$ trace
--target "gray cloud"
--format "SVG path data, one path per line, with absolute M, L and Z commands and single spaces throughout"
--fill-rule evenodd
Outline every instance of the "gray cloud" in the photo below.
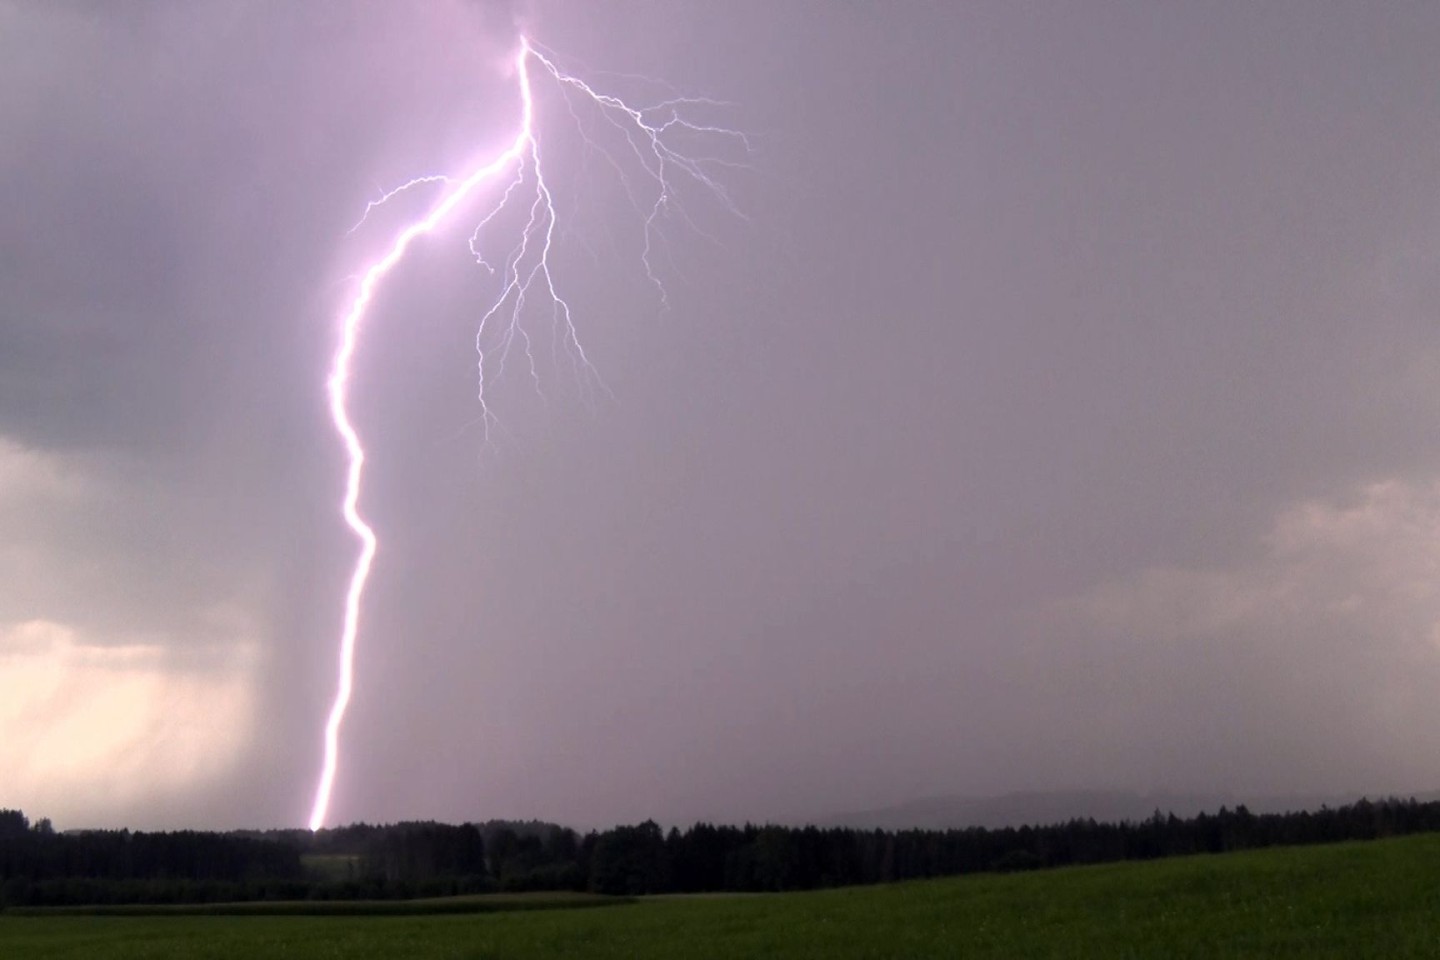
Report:
M 168 677 L 185 704 L 232 677 L 260 724 L 226 745 L 224 761 L 116 810 L 70 807 L 66 818 L 116 822 L 142 806 L 154 823 L 299 823 L 308 805 L 352 544 L 336 516 L 342 456 L 326 418 L 322 379 L 339 310 L 387 226 L 346 235 L 369 200 L 413 175 L 455 170 L 503 138 L 517 105 L 507 72 L 514 15 L 586 75 L 636 96 L 674 88 L 733 103 L 713 114 L 752 133 L 753 168 L 727 180 L 748 220 L 691 207 L 708 239 L 668 222 L 661 264 L 672 306 L 663 313 L 641 267 L 635 210 L 545 91 L 553 183 L 577 212 L 556 263 L 589 353 L 615 395 L 588 409 L 566 379 L 547 378 L 548 406 L 519 377 L 497 394 L 509 433 L 480 455 L 472 336 L 489 280 L 464 249 L 470 223 L 419 245 L 383 291 L 358 353 L 356 415 L 372 452 L 364 503 L 382 536 L 336 800 L 336 817 L 801 818 L 937 793 L 1060 787 L 1430 789 L 1421 692 L 1431 670 L 1427 540 L 1433 511 L 1437 190 L 1440 18 L 1426 7 L 1236 3 L 1145 12 L 1010 4 L 663 3 L 255 3 L 0 4 L 0 437 L 0 616 L 7 651 L 90 692 L 100 669 L 125 671 L 130 692 Z M 59 789 L 42 771 L 0 799 L 41 816 Z M 4 720 L 3 743 L 70 730 L 33 712 Z M 167 740 L 139 713 L 133 735 L 146 757 Z
M 1036 645 L 1046 659 L 1040 699 L 1055 720 L 1069 719 L 1074 759 L 1097 767 L 1100 776 L 1125 777 L 1196 788 L 1223 781 L 1253 792 L 1345 790 L 1364 782 L 1376 791 L 1435 781 L 1433 688 L 1440 677 L 1440 493 L 1435 484 L 1391 480 L 1368 485 L 1341 502 L 1313 500 L 1296 503 L 1279 514 L 1255 556 L 1223 567 L 1156 567 L 1104 584 L 1050 609 Z

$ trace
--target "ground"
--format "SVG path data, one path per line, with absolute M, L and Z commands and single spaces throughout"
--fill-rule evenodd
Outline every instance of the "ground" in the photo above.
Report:
M 418 916 L 0 916 L 0 957 L 136 960 L 167 957 L 214 958 L 404 957 L 419 960 L 538 960 L 542 958 L 669 958 L 792 957 L 796 958 L 1059 957 L 1199 957 L 1412 958 L 1440 956 L 1440 834 L 1398 839 L 1014 874 L 962 877 L 877 887 L 746 897 L 647 898 L 597 909 L 561 909 Z

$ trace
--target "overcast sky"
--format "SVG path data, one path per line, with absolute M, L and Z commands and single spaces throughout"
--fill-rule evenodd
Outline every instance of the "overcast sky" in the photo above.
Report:
M 535 88 L 547 173 L 562 211 L 554 267 L 587 354 L 611 392 L 590 398 L 566 365 L 541 362 L 543 400 L 518 362 L 490 380 L 501 425 L 486 442 L 476 392 L 475 328 L 496 288 L 466 248 L 483 200 L 406 254 L 366 316 L 353 380 L 354 416 L 371 454 L 362 505 L 382 539 L 359 638 L 356 682 L 330 820 L 544 818 L 567 822 L 800 820 L 936 794 L 1087 788 L 1271 793 L 1440 789 L 1440 7 L 1426 3 L 848 3 L 837 0 L 538 0 L 528 8 L 478 2 L 0 0 L 0 805 L 71 826 L 299 826 L 308 815 L 334 679 L 342 595 L 357 546 L 338 516 L 345 457 L 325 410 L 324 372 L 358 273 L 436 193 L 408 195 L 347 235 L 379 193 L 419 174 L 458 173 L 512 139 L 520 111 L 512 58 L 522 24 L 572 73 L 642 104 L 696 94 L 696 122 L 745 130 L 752 151 L 684 141 L 749 165 L 713 167 L 742 216 L 684 183 L 652 257 L 669 307 L 644 275 L 644 229 L 617 171 L 644 204 L 650 186 L 622 150 L 606 160 L 604 123 L 543 77 Z

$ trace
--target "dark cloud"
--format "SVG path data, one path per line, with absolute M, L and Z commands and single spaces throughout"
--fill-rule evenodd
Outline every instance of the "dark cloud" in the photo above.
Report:
M 498 394 L 507 431 L 481 456 L 473 343 L 487 279 L 470 261 L 463 228 L 418 245 L 378 299 L 358 354 L 356 416 L 372 449 L 365 504 L 382 535 L 336 799 L 336 817 L 801 818 L 939 793 L 1082 786 L 1224 790 L 1427 789 L 1438 781 L 1420 737 L 1438 610 L 1428 587 L 1435 387 L 1439 16 L 1423 6 L 1228 4 L 1154 11 L 1012 4 L 655 3 L 257 3 L 0 4 L 0 462 L 0 565 L 13 573 L 0 610 L 6 653 L 90 684 L 79 650 L 126 659 L 131 694 L 170 675 L 181 704 L 232 676 L 237 736 L 142 802 L 160 822 L 299 823 L 309 803 L 351 544 L 336 516 L 342 458 L 325 413 L 322 374 L 354 272 L 380 245 L 386 222 L 347 236 L 366 203 L 411 176 L 455 170 L 503 140 L 517 105 L 507 72 L 516 21 L 597 81 L 638 97 L 676 89 L 728 102 L 705 116 L 751 133 L 751 168 L 726 174 L 746 220 L 685 195 L 705 237 L 669 221 L 659 257 L 671 307 L 663 312 L 638 260 L 643 237 L 628 197 L 577 134 L 555 90 L 543 91 L 553 184 L 576 212 L 557 262 L 587 350 L 615 396 L 588 408 L 572 382 L 550 375 L 548 406 L 519 377 Z M 7 753 L 29 786 L 0 805 L 42 805 L 64 780 Z M 73 719 L 5 718 L 58 738 Z

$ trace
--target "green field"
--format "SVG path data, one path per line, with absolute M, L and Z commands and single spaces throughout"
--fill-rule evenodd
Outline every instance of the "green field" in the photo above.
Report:
M 1440 834 L 1401 839 L 1109 865 L 1000 876 L 980 876 L 798 894 L 651 898 L 602 909 L 498 912 L 431 916 L 0 916 L 0 957 L 9 958 L 372 958 L 683 958 L 762 957 L 831 958 L 893 957 L 1274 957 L 1397 958 L 1440 957 Z

